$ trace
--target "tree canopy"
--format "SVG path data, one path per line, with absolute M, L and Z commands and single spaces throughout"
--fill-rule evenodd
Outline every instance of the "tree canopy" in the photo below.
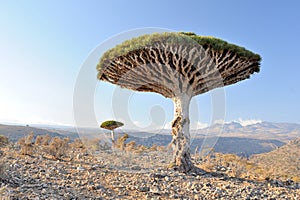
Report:
M 104 121 L 100 126 L 102 128 L 109 130 L 113 130 L 120 127 L 124 125 L 122 122 L 120 122 L 112 120 L 106 120 L 108 121 Z
M 235 83 L 248 78 L 255 72 L 259 72 L 261 57 L 257 54 L 250 51 L 244 48 L 214 37 L 206 36 L 199 36 L 193 33 L 180 32 L 176 33 L 156 33 L 147 35 L 143 35 L 124 42 L 105 52 L 102 56 L 97 66 L 98 74 L 98 79 L 112 83 L 128 89 L 138 91 L 159 93 L 168 98 L 176 97 L 176 93 L 188 93 L 193 96 L 207 92 L 215 88 L 221 87 Z
M 230 51 L 238 55 L 238 56 L 259 61 L 261 61 L 260 55 L 252 52 L 242 47 L 227 42 L 221 39 L 210 36 L 199 36 L 194 33 L 190 32 L 166 32 L 164 33 L 160 33 L 148 34 L 127 40 L 111 49 L 105 52 L 101 58 L 99 64 L 97 65 L 97 69 L 100 70 L 106 60 L 112 59 L 116 57 L 124 55 L 132 51 L 144 48 L 152 45 L 156 42 L 162 40 L 166 40 L 171 43 L 176 43 L 189 42 L 187 38 L 182 36 L 187 36 L 195 41 L 204 48 L 210 48 L 216 51 Z

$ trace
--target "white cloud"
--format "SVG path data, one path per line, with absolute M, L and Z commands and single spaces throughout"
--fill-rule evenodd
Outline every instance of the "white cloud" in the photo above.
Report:
M 243 126 L 254 125 L 252 124 L 262 123 L 262 120 L 253 119 L 245 120 L 241 119 L 243 118 L 239 118 L 237 122 L 241 124 Z
M 165 123 L 164 127 L 162 128 L 167 129 L 171 129 L 172 127 L 172 121 Z
M 191 129 L 203 129 L 208 127 L 209 126 L 208 123 L 203 123 L 199 121 L 196 121 L 191 124 Z
M 203 123 L 199 121 L 193 121 L 195 122 L 191 122 L 190 126 L 190 130 L 203 129 L 208 127 L 210 125 L 207 123 Z M 172 127 L 172 121 L 171 121 L 167 123 L 166 123 L 163 128 L 166 129 L 171 129 Z
M 133 121 L 133 124 L 136 126 L 141 126 L 141 123 L 138 121 Z
M 49 125 L 64 126 L 73 126 L 75 125 L 65 123 L 61 123 L 53 120 L 34 120 L 29 123 L 31 124 L 40 124 Z
M 212 124 L 221 124 L 221 125 L 226 123 L 224 119 L 216 119 L 218 120 L 214 120 Z
M 53 120 L 48 120 L 40 119 L 36 117 L 30 117 L 25 120 L 6 119 L 0 119 L 2 123 L 9 124 L 18 124 L 25 125 L 29 124 L 40 125 L 46 125 L 63 126 L 73 126 L 72 124 L 68 124 L 57 122 Z

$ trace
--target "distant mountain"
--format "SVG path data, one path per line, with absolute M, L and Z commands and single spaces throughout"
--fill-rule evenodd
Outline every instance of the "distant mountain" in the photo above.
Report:
M 287 142 L 294 139 L 300 138 L 300 124 L 286 123 L 279 123 L 263 122 L 250 125 L 246 126 L 242 126 L 242 125 L 236 122 L 230 123 L 225 123 L 222 130 L 222 125 L 217 124 L 207 128 L 191 131 L 195 137 L 202 137 L 205 135 L 211 135 L 215 136 L 217 135 L 223 137 L 244 137 L 256 139 L 281 140 L 279 141 Z
M 259 154 L 269 152 L 282 146 L 286 144 L 282 141 L 276 140 L 265 140 L 249 138 L 231 137 L 221 137 L 217 138 L 213 137 L 211 138 L 196 138 L 192 140 L 191 147 L 191 152 L 194 153 L 197 149 L 197 154 L 202 148 L 204 149 L 206 148 L 202 146 L 205 140 L 207 143 L 205 144 L 213 143 L 212 147 L 215 152 L 230 153 L 235 154 L 240 156 L 249 157 L 254 154 Z M 134 141 L 138 144 L 144 145 L 149 147 L 154 145 L 163 146 L 168 146 L 172 139 L 172 135 L 162 135 L 158 134 L 147 138 L 142 138 L 131 136 L 127 139 L 127 142 Z
M 224 125 L 216 124 L 206 128 L 197 130 L 191 130 L 191 140 L 192 138 L 191 149 L 193 153 L 196 149 L 200 150 L 204 140 L 205 141 L 216 145 L 212 146 L 216 152 L 233 153 L 240 155 L 249 156 L 262 153 L 269 152 L 282 146 L 293 139 L 300 138 L 300 124 L 284 123 L 278 123 L 264 122 L 243 126 L 237 122 L 232 122 L 230 123 L 225 123 Z M 39 127 L 23 126 L 0 125 L 0 134 L 7 136 L 12 141 L 16 141 L 32 131 L 36 135 L 41 135 L 48 134 L 51 136 L 70 137 L 72 140 L 79 137 L 96 138 L 106 137 L 108 139 L 110 138 L 109 131 L 105 131 L 98 128 L 82 128 L 58 126 L 44 125 L 40 125 Z M 125 132 L 130 135 L 128 141 L 134 140 L 137 144 L 141 144 L 147 146 L 151 146 L 155 144 L 161 146 L 166 146 L 172 141 L 171 130 L 164 129 L 156 132 L 139 131 L 118 129 L 116 131 L 116 138 Z M 103 132 L 107 133 L 107 136 L 103 135 Z
M 209 140 L 204 138 L 209 138 L 210 142 L 215 143 L 214 148 L 215 152 L 232 153 L 248 157 L 254 154 L 259 154 L 268 152 L 278 148 L 284 145 L 288 142 L 295 139 L 300 138 L 300 124 L 284 123 L 278 123 L 264 122 L 243 126 L 237 122 L 233 122 L 222 124 L 215 124 L 207 128 L 196 130 L 191 130 L 191 137 L 192 141 L 191 146 L 192 153 L 196 149 L 200 150 L 204 140 Z M 147 137 L 142 133 L 131 131 L 126 131 L 130 136 L 129 141 L 134 140 L 139 144 L 150 146 L 154 144 L 164 146 L 168 145 L 171 141 L 172 137 L 170 134 L 171 130 L 163 130 L 158 134 L 153 134 Z
M 229 123 L 225 123 L 224 125 L 215 124 L 203 129 L 191 130 L 191 138 L 202 138 L 206 136 L 225 137 L 235 137 L 259 139 L 274 140 L 279 140 L 285 142 L 295 139 L 300 138 L 300 124 L 290 123 L 284 123 L 262 122 L 245 126 L 243 126 L 238 122 L 233 122 Z M 79 128 L 68 126 L 39 125 L 37 128 L 40 128 L 56 132 L 60 134 L 69 136 L 72 138 L 81 137 L 85 136 L 90 137 L 96 137 L 100 135 L 103 131 L 108 133 L 109 131 L 98 129 L 100 128 Z M 148 138 L 156 134 L 165 135 L 170 135 L 171 131 L 172 130 L 164 129 L 158 131 L 136 130 L 125 130 L 121 128 L 116 130 L 117 133 L 122 133 L 126 132 L 136 137 L 143 137 Z
M 29 126 L 3 125 L 0 124 L 0 135 L 3 135 L 9 138 L 10 141 L 15 142 L 19 140 L 21 138 L 27 135 L 31 132 L 35 133 L 34 134 L 34 136 L 41 135 L 45 135 L 47 134 L 52 137 L 59 136 L 57 137 L 62 137 L 64 136 L 52 130 L 47 130 L 33 127 Z

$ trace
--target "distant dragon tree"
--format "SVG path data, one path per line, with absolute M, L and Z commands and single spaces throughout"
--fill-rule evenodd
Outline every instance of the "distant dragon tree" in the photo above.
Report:
M 111 138 L 113 146 L 115 144 L 114 131 L 115 129 L 123 126 L 124 124 L 121 122 L 120 122 L 113 120 L 109 120 L 102 122 L 102 124 L 100 126 L 100 128 L 106 129 L 111 131 Z

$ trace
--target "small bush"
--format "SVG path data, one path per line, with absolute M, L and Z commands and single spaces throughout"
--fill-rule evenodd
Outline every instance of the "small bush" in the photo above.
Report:
M 153 144 L 150 148 L 149 150 L 152 151 L 157 151 L 158 150 L 158 146 L 155 144 Z
M 51 138 L 48 134 L 44 136 L 41 142 L 41 145 L 49 145 Z
M 136 145 L 135 141 L 130 141 L 132 142 L 127 143 L 125 149 L 126 152 L 130 152 L 135 150 L 136 146 Z
M 228 175 L 233 177 L 246 178 L 260 180 L 262 180 L 268 176 L 265 171 L 256 164 L 251 162 L 247 159 L 242 157 L 240 157 L 234 154 L 230 154 L 216 153 L 215 152 L 205 156 L 200 159 L 201 161 L 199 167 L 207 171 L 214 171 L 224 173 Z
M 46 148 L 47 153 L 48 153 L 56 159 L 61 159 L 63 156 L 67 155 L 67 151 L 69 146 L 69 143 L 68 145 L 70 139 L 68 138 L 64 138 L 62 139 L 58 137 L 53 137 L 48 146 Z
M 0 165 L 0 179 L 2 178 L 6 178 L 4 177 L 5 173 L 6 167 L 3 162 L 1 158 L 3 155 L 3 153 L 0 149 L 0 162 L 1 160 Z M 2 135 L 0 135 L 0 147 L 3 147 L 9 144 L 9 142 L 8 138 Z M 6 191 L 6 187 L 0 187 L 0 198 L 1 200 L 3 195 L 4 196 Z
M 19 139 L 17 143 L 19 144 L 21 149 L 20 148 L 20 153 L 23 155 L 30 155 L 32 156 L 34 151 L 34 147 L 33 142 L 34 135 L 32 131 L 31 133 L 30 133 L 26 136 L 20 139 Z
M 157 151 L 162 151 L 166 150 L 166 147 L 164 146 L 157 146 Z
M 101 145 L 101 140 L 98 138 L 88 138 L 84 137 L 82 139 L 78 138 L 76 138 L 71 144 L 70 142 L 70 147 L 78 149 L 86 149 L 92 151 L 97 151 L 101 150 L 103 145 Z
M 5 170 L 6 168 L 4 164 L 3 164 L 1 160 L 0 167 L 0 178 L 4 178 L 2 177 L 5 173 Z
M 291 179 L 295 182 L 300 183 L 300 176 L 295 176 Z
M 34 134 L 31 132 L 30 134 L 18 140 L 18 142 L 17 142 L 20 146 L 20 154 L 34 156 L 36 152 L 40 155 L 45 156 L 43 155 L 47 154 L 53 157 L 52 158 L 56 159 L 60 159 L 68 153 L 69 142 L 69 138 L 64 138 L 62 139 L 58 137 L 51 138 L 49 135 L 41 135 L 37 136 L 35 140 L 33 142 Z
M 35 145 L 39 146 L 43 146 L 48 145 L 51 139 L 51 138 L 48 134 L 46 135 L 38 135 L 35 140 Z
M 136 148 L 136 152 L 139 153 L 145 152 L 145 151 L 149 150 L 149 148 L 143 145 L 138 145 Z
M 118 137 L 117 141 L 114 146 L 116 148 L 123 150 L 125 149 L 125 144 L 126 140 L 130 137 L 129 136 L 128 134 L 124 134 L 123 136 Z
M 85 148 L 85 147 L 81 139 L 80 138 L 76 138 L 71 144 L 70 142 L 70 147 L 73 148 L 77 148 L 81 149 Z
M 9 142 L 8 138 L 2 135 L 0 135 L 0 147 L 1 147 L 5 146 L 9 144 Z

